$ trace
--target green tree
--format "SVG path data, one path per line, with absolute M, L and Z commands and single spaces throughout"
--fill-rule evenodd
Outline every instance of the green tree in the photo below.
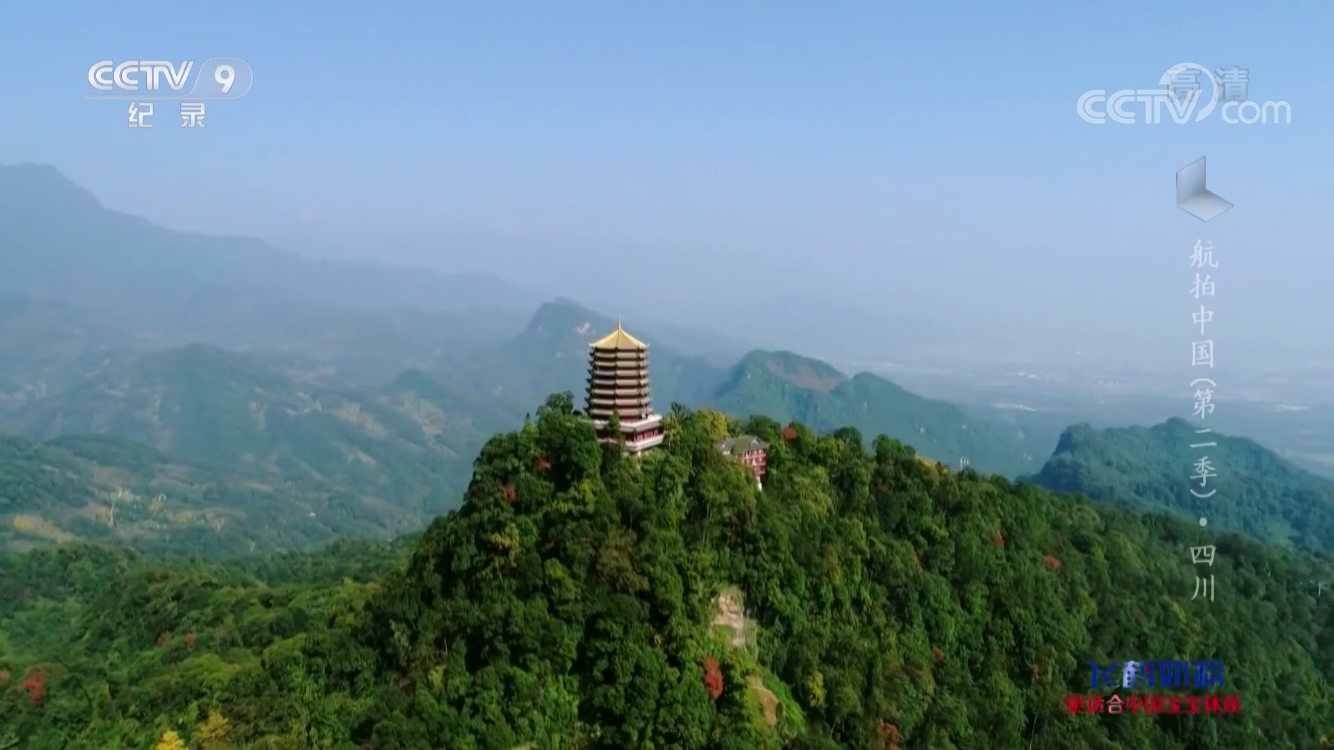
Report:
M 231 731 L 230 723 L 221 712 L 215 709 L 210 711 L 206 720 L 195 729 L 194 739 L 200 750 L 220 750 L 225 747 Z

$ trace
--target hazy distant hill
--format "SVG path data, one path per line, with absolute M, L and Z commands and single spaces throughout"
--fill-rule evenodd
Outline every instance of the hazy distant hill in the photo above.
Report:
M 65 304 L 71 312 L 96 320 L 119 344 L 155 350 L 202 342 L 232 350 L 294 353 L 322 361 L 363 382 L 383 383 L 404 369 L 416 367 L 447 372 L 447 366 L 473 358 L 472 347 L 499 343 L 520 332 L 543 298 L 532 291 L 488 275 L 453 274 L 306 257 L 253 239 L 207 236 L 165 229 L 140 218 L 113 212 L 50 166 L 19 164 L 0 167 L 0 293 Z M 640 329 L 692 355 L 738 357 L 745 347 L 725 334 L 660 322 Z M 13 385 L 0 365 L 0 392 L 18 389 Z
M 163 300 L 187 301 L 203 290 L 272 290 L 311 301 L 384 309 L 411 306 L 448 309 L 532 309 L 541 300 L 535 293 L 494 277 L 478 274 L 441 274 L 420 270 L 312 258 L 284 251 L 257 240 L 182 233 L 158 227 L 145 220 L 106 209 L 90 194 L 47 165 L 21 164 L 0 166 L 0 235 L 5 238 L 4 252 L 0 254 L 0 287 L 37 297 L 93 303 L 106 302 L 133 305 Z
M 367 384 L 384 383 L 403 370 L 416 367 L 433 369 L 438 363 L 456 360 L 474 347 L 501 341 L 521 330 L 531 313 L 524 311 L 496 310 L 447 310 L 416 308 L 376 311 L 294 300 L 278 293 L 252 290 L 243 294 L 207 290 L 193 300 L 160 306 L 154 314 L 137 320 L 120 319 L 123 326 L 134 331 L 136 346 L 155 348 L 177 347 L 192 343 L 206 343 L 226 349 L 257 352 L 280 352 L 313 359 L 335 368 L 340 375 Z
M 881 433 L 912 446 L 922 455 L 957 467 L 963 457 L 978 471 L 1015 475 L 1031 472 L 1039 466 L 1040 458 L 1026 454 L 1017 441 L 986 424 L 970 418 L 954 405 L 917 396 L 878 376 L 862 373 L 850 378 L 826 363 L 787 352 L 752 352 L 733 368 L 712 395 L 710 404 L 724 411 L 740 415 L 762 414 L 783 422 L 796 420 L 819 430 L 830 430 L 842 425 L 856 426 L 868 439 Z
M 31 400 L 69 387 L 88 375 L 122 361 L 124 354 L 115 345 L 123 343 L 115 330 L 60 303 L 40 301 L 0 291 L 0 412 Z
M 1054 454 L 1033 480 L 1047 488 L 1064 493 L 1081 493 L 1092 499 L 1140 511 L 1167 510 L 1195 520 L 1203 512 L 1211 526 L 1240 531 L 1267 542 L 1319 549 L 1334 549 L 1334 482 L 1308 474 L 1251 440 L 1210 433 L 1207 440 L 1219 445 L 1205 449 L 1190 449 L 1190 444 L 1202 442 L 1193 425 L 1178 418 L 1156 426 L 1098 430 L 1084 424 L 1071 427 L 1063 435 Z M 1208 487 L 1218 492 L 1203 502 L 1190 495 L 1195 462 L 1202 455 L 1208 455 L 1217 477 L 1210 477 Z
M 142 550 L 192 555 L 218 555 L 307 549 L 340 537 L 386 538 L 418 529 L 427 520 L 425 515 L 355 495 L 340 487 L 316 481 L 275 480 L 260 473 L 248 473 L 195 465 L 166 456 L 144 445 L 103 437 L 79 436 L 42 442 L 0 434 L 0 553 L 77 540 L 118 540 Z
M 321 380 L 321 372 L 294 362 L 283 365 L 202 345 L 194 345 L 181 349 L 145 355 L 124 366 L 97 373 L 67 391 L 36 400 L 0 416 L 0 426 L 41 439 L 63 435 L 100 434 L 143 443 L 179 459 L 281 479 L 333 483 L 362 500 L 424 514 L 439 513 L 457 503 L 473 458 L 487 437 L 514 421 L 481 401 L 466 406 L 445 400 L 446 388 L 418 373 L 405 375 L 382 390 L 364 390 Z
M 119 358 L 135 351 L 156 351 L 200 342 L 237 351 L 286 354 L 312 359 L 333 367 L 342 376 L 365 383 L 382 384 L 407 368 L 433 366 L 463 357 L 470 348 L 503 340 L 522 330 L 531 313 L 514 311 L 462 311 L 408 308 L 378 312 L 296 300 L 271 291 L 225 292 L 212 288 L 200 290 L 191 300 L 157 300 L 153 306 L 130 310 L 113 304 L 98 308 L 37 299 L 0 289 L 0 407 L 27 392 L 50 392 L 105 364 L 108 358 Z

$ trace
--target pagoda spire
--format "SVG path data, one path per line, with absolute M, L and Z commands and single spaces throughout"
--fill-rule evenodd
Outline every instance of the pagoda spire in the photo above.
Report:
M 622 324 L 618 321 L 616 329 L 608 335 L 594 342 L 590 345 L 593 350 L 647 351 L 648 345 L 626 332 Z

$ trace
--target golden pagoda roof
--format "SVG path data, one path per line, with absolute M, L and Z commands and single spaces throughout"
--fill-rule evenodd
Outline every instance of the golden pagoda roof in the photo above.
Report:
M 648 345 L 625 332 L 619 320 L 616 329 L 610 334 L 590 344 L 593 349 L 614 350 L 646 350 Z

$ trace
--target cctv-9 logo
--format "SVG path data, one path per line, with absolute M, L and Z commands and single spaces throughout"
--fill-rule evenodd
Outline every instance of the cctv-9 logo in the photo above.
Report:
M 253 71 L 244 59 L 233 57 L 214 57 L 206 60 L 195 70 L 193 61 L 184 61 L 177 65 L 167 61 L 127 61 L 115 64 L 111 61 L 100 61 L 91 66 L 88 73 L 88 83 L 97 92 L 86 97 L 120 99 L 137 96 L 160 99 L 233 100 L 243 98 L 253 86 Z M 193 84 L 188 92 L 182 91 L 193 72 Z

